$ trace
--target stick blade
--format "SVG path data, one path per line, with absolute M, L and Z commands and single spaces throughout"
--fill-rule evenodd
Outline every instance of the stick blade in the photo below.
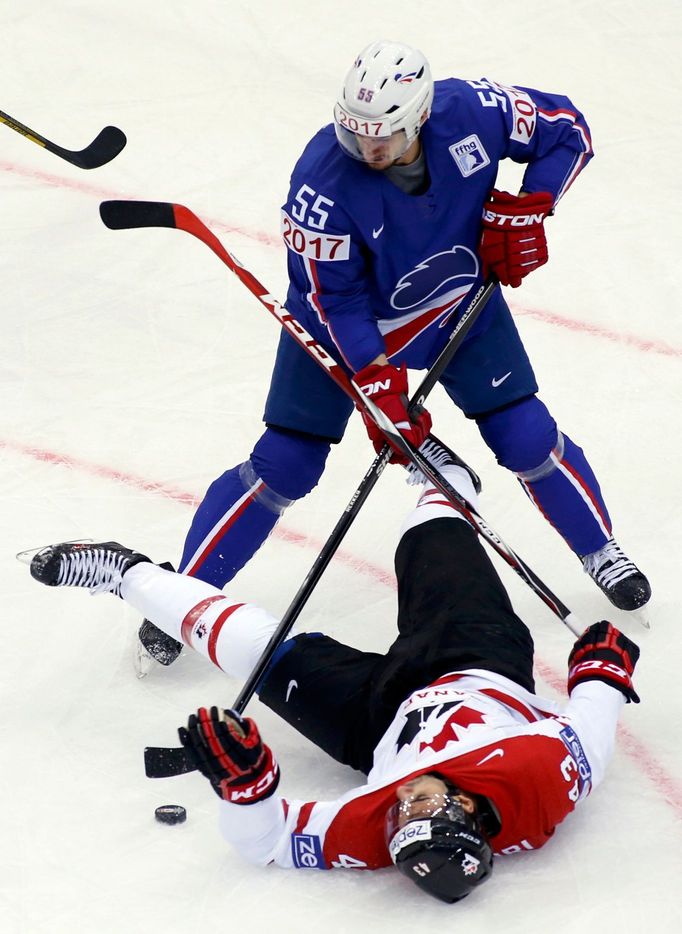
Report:
M 171 777 L 187 773 L 195 770 L 195 766 L 187 755 L 184 747 L 174 747 L 170 748 L 160 747 L 146 747 L 144 751 L 145 774 L 149 778 L 158 778 Z
M 114 126 L 106 126 L 88 146 L 79 152 L 71 153 L 71 161 L 79 167 L 86 169 L 91 169 L 99 167 L 111 161 L 120 153 L 127 143 L 127 139 L 123 131 Z
M 173 203 L 142 201 L 110 200 L 100 203 L 100 215 L 105 226 L 112 230 L 127 229 L 143 227 L 176 227 Z

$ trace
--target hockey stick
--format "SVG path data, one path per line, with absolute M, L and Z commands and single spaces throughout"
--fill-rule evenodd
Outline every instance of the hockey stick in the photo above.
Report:
M 124 133 L 115 126 L 106 126 L 91 143 L 83 149 L 78 151 L 72 151 L 64 148 L 48 140 L 4 112 L 0 110 L 0 122 L 22 135 L 31 141 L 44 148 L 68 162 L 82 169 L 91 169 L 99 167 L 113 160 L 125 146 L 127 141 Z
M 101 203 L 100 210 L 103 222 L 111 229 L 124 229 L 149 226 L 174 227 L 192 234 L 209 246 L 302 346 L 356 402 L 365 406 L 384 433 L 423 473 L 471 523 L 478 532 L 526 582 L 575 635 L 582 630 L 573 614 L 530 568 L 484 521 L 472 506 L 457 493 L 438 472 L 433 470 L 423 456 L 406 441 L 392 422 L 360 390 L 347 376 L 345 372 L 303 328 L 295 318 L 268 293 L 261 284 L 220 242 L 194 213 L 182 206 L 170 203 L 110 201 Z M 158 747 L 148 747 L 145 753 L 147 773 L 150 777 L 180 773 L 191 769 L 185 758 L 183 749 L 170 750 Z M 489 282 L 481 288 L 460 320 L 460 325 L 471 312 L 479 297 L 486 295 L 486 302 L 496 284 Z M 428 391 L 437 380 L 437 375 Z

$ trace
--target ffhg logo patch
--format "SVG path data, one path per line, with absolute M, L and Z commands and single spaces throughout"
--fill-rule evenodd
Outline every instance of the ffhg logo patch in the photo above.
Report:
M 484 168 L 490 164 L 490 159 L 479 139 L 477 135 L 473 134 L 450 146 L 449 150 L 461 174 L 465 178 Z

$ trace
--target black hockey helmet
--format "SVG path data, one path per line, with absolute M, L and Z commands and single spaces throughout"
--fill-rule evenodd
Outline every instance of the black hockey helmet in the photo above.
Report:
M 390 855 L 398 870 L 427 893 L 445 902 L 453 903 L 469 895 L 472 890 L 489 879 L 492 873 L 493 855 L 491 847 L 483 833 L 477 816 L 468 814 L 459 802 L 449 794 L 445 794 L 433 816 L 409 820 L 400 827 L 399 820 L 401 804 L 397 803 L 388 812 L 386 822 L 387 839 Z

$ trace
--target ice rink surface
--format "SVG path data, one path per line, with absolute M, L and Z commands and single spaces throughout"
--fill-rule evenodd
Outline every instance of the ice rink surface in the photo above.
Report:
M 2 109 L 64 146 L 80 149 L 108 122 L 123 128 L 130 142 L 114 162 L 90 173 L 74 168 L 0 125 L 1 398 L 0 429 L 2 594 L 0 928 L 4 934 L 178 934 L 182 932 L 388 932 L 449 929 L 464 934 L 540 934 L 570 931 L 630 934 L 682 931 L 682 741 L 679 681 L 682 661 L 680 438 L 682 338 L 680 319 L 681 8 L 678 0 L 576 2 L 423 0 L 422 4 L 375 3 L 131 1 L 0 2 Z M 13 555 L 22 549 L 71 538 L 117 539 L 162 560 L 176 560 L 195 504 L 213 477 L 245 458 L 257 437 L 278 326 L 205 246 L 181 233 L 162 230 L 110 232 L 99 222 L 98 203 L 112 197 L 178 201 L 194 209 L 277 297 L 285 294 L 285 255 L 278 236 L 278 214 L 294 161 L 317 127 L 329 121 L 340 81 L 359 49 L 378 36 L 401 39 L 423 48 L 437 77 L 489 78 L 568 94 L 588 117 L 597 156 L 547 224 L 551 262 L 508 296 L 540 381 L 542 396 L 565 429 L 586 449 L 602 483 L 619 540 L 651 577 L 650 632 L 611 608 L 467 423 L 437 389 L 430 404 L 436 428 L 483 476 L 482 514 L 586 622 L 608 616 L 643 647 L 636 682 L 643 703 L 625 709 L 608 779 L 541 851 L 497 861 L 494 882 L 458 906 L 444 906 L 419 894 L 391 869 L 376 874 L 292 872 L 246 866 L 218 837 L 212 790 L 197 774 L 151 783 L 142 772 L 143 745 L 175 744 L 175 730 L 200 704 L 231 704 L 241 686 L 187 654 L 172 668 L 136 680 L 131 661 L 137 619 L 112 597 L 40 588 Z M 395 614 L 392 556 L 400 521 L 415 499 L 398 467 L 385 473 L 300 620 L 301 628 L 321 629 L 364 648 L 381 649 L 391 641 Z M 282 613 L 373 457 L 363 429 L 355 418 L 316 492 L 287 513 L 278 531 L 229 588 L 235 595 Z M 303 799 L 334 797 L 356 784 L 359 776 L 333 763 L 255 702 L 249 708 L 282 762 L 284 794 Z M 539 693 L 561 696 L 571 635 L 506 567 L 501 573 L 536 640 Z M 171 829 L 154 823 L 153 808 L 169 801 L 187 806 L 188 823 Z M 517 187 L 521 171 L 513 168 L 500 187 Z

